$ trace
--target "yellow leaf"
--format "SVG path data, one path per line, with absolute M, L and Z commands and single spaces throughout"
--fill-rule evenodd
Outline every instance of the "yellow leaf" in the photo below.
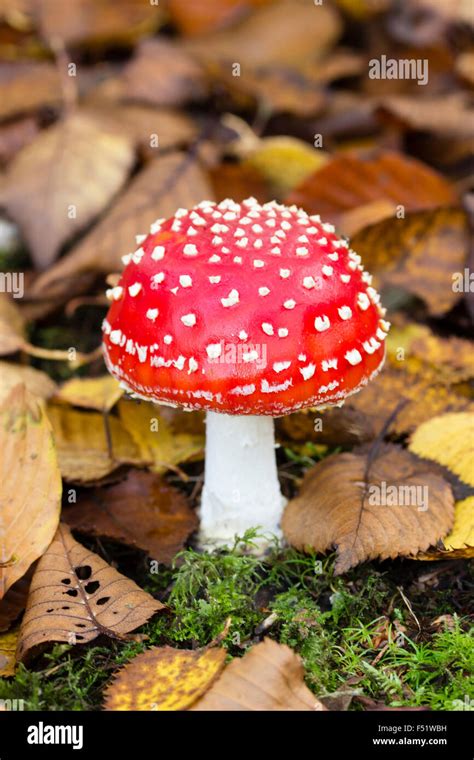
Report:
M 24 385 L 17 385 L 0 407 L 0 599 L 4 596 L 9 587 L 25 574 L 32 563 L 42 555 L 52 540 L 59 521 L 62 484 L 50 426 L 42 404 L 27 391 Z
M 167 469 L 187 460 L 202 450 L 204 443 L 203 436 L 186 433 L 172 432 L 160 411 L 160 406 L 150 403 L 138 403 L 124 399 L 119 402 L 118 409 L 121 422 L 137 446 L 142 458 L 152 463 L 150 468 L 153 472 L 162 473 Z
M 443 541 L 446 548 L 451 550 L 458 549 L 462 549 L 465 547 L 474 547 L 474 495 L 467 498 L 456 503 L 455 508 L 455 521 L 451 532 Z
M 447 467 L 466 483 L 474 487 L 474 413 L 468 412 L 461 412 L 441 415 L 425 422 L 418 427 L 413 434 L 409 446 L 410 450 L 424 458 L 433 460 Z
M 49 404 L 47 412 L 53 428 L 60 469 L 64 479 L 74 482 L 92 482 L 102 478 L 123 464 L 147 465 L 151 460 L 144 459 L 133 440 L 117 418 L 111 415 L 107 417 L 97 412 L 84 412 L 66 406 Z M 110 450 L 107 438 L 107 425 L 110 435 Z
M 124 711 L 134 710 L 147 711 L 154 710 L 158 711 L 183 710 L 187 709 L 207 691 L 224 666 L 226 651 L 221 648 L 212 647 L 195 650 L 180 650 L 165 646 L 153 648 L 139 655 L 119 671 L 106 693 L 105 710 Z
M 16 661 L 15 655 L 19 632 L 17 629 L 0 635 L 0 677 L 10 677 L 15 675 Z
M 105 375 L 97 378 L 74 378 L 66 382 L 59 390 L 55 397 L 55 400 L 63 401 L 74 406 L 82 407 L 99 411 L 109 411 L 115 404 L 123 394 L 118 382 L 116 379 L 109 375 Z
M 258 148 L 247 157 L 244 163 L 253 167 L 268 181 L 270 187 L 278 197 L 283 197 L 307 177 L 326 163 L 329 157 L 325 152 L 315 149 L 308 144 L 296 138 L 284 136 L 263 138 L 260 142 Z

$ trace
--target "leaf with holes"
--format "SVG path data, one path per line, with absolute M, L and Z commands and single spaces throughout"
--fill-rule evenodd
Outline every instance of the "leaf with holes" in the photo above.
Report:
M 336 547 L 337 555 L 335 570 L 339 574 L 368 559 L 385 559 L 400 556 L 411 556 L 432 546 L 450 530 L 454 517 L 454 498 L 450 485 L 424 461 L 395 444 L 376 444 L 329 457 L 308 471 L 298 497 L 290 501 L 283 516 L 282 527 L 287 541 L 297 549 L 324 552 Z
M 154 710 L 158 711 L 183 710 L 187 709 L 201 696 L 206 692 L 224 667 L 226 652 L 223 648 L 213 647 L 192 650 L 176 649 L 166 646 L 153 648 L 139 655 L 119 671 L 106 692 L 105 709 L 111 711 L 127 711 L 132 710 L 149 711 Z
M 207 693 L 190 709 L 201 711 L 255 711 L 272 710 L 323 711 L 327 709 L 312 693 L 304 682 L 304 670 L 300 657 L 286 645 L 277 643 L 269 638 L 251 648 L 241 659 L 234 659 L 227 667 Z
M 24 575 L 32 563 L 44 553 L 55 533 L 59 520 L 62 484 L 50 425 L 41 403 L 27 391 L 24 385 L 16 385 L 0 407 L 0 600 L 14 583 Z
M 61 524 L 52 543 L 39 562 L 33 577 L 27 606 L 21 626 L 17 653 L 18 659 L 22 661 L 28 658 L 36 647 L 54 642 L 87 643 L 101 635 L 122 639 L 127 638 L 126 634 L 140 627 L 165 606 L 143 590 L 73 538 L 67 526 Z
M 123 481 L 107 488 L 98 488 L 86 492 L 77 505 L 63 510 L 63 518 L 72 529 L 91 535 L 107 537 L 144 550 L 155 560 L 169 564 L 178 551 L 182 549 L 187 538 L 197 526 L 197 518 L 195 512 L 189 507 L 183 494 L 152 473 L 131 471 Z

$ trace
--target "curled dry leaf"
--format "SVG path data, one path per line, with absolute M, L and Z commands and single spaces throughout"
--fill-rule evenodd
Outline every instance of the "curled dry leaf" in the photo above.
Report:
M 6 594 L 0 602 L 0 633 L 7 631 L 15 621 L 26 606 L 34 565 L 32 565 L 25 575 L 10 587 Z
M 140 101 L 157 106 L 178 106 L 188 101 L 199 100 L 206 95 L 207 88 L 203 68 L 187 51 L 165 38 L 154 38 L 142 42 L 139 46 L 136 56 L 125 68 L 123 74 L 123 93 L 126 98 Z
M 433 210 L 410 213 L 402 220 L 395 218 L 384 220 L 365 229 L 355 235 L 351 242 L 352 246 L 362 258 L 367 269 L 373 274 L 376 287 L 388 286 L 399 287 L 421 298 L 426 304 L 431 315 L 440 316 L 449 311 L 459 299 L 461 294 L 453 286 L 453 274 L 462 273 L 466 264 L 468 252 L 468 230 L 466 216 L 460 208 L 440 208 Z
M 0 120 L 7 119 L 22 114 L 32 112 L 41 107 L 59 104 L 61 97 L 61 91 L 58 71 L 54 64 L 48 63 L 23 63 L 16 61 L 14 63 L 4 62 L 0 64 L 0 85 L 2 93 L 0 104 Z
M 7 172 L 0 196 L 0 200 L 11 216 L 20 226 L 31 251 L 37 268 L 44 269 L 54 260 L 63 244 L 88 224 L 106 205 L 124 182 L 134 158 L 133 148 L 129 139 L 107 131 L 88 114 L 78 112 L 41 133 L 37 139 L 17 154 Z
M 107 537 L 146 551 L 153 559 L 168 564 L 183 547 L 187 537 L 197 528 L 197 517 L 195 512 L 189 507 L 185 498 L 181 492 L 167 485 L 162 479 L 151 473 L 131 471 L 125 480 L 115 485 L 105 488 L 97 488 L 85 494 L 77 505 L 66 509 L 63 513 L 63 518 L 71 528 L 90 535 Z
M 55 395 L 54 400 L 89 409 L 105 412 L 110 411 L 124 393 L 119 385 L 118 381 L 110 375 L 105 375 L 97 378 L 73 378 L 62 385 Z
M 241 659 L 234 659 L 228 666 L 210 689 L 191 709 L 201 711 L 262 711 L 266 710 L 281 711 L 322 711 L 327 709 L 312 693 L 304 683 L 304 672 L 301 660 L 288 646 L 267 639 L 251 648 Z
M 469 413 L 457 413 L 440 415 L 420 425 L 413 434 L 408 448 L 420 457 L 432 460 L 447 467 L 466 483 L 474 487 L 474 412 Z
M 83 412 L 64 405 L 56 405 L 50 404 L 47 411 L 53 430 L 60 470 L 62 475 L 68 482 L 89 483 L 97 481 L 124 464 L 144 465 L 149 463 L 141 455 L 137 447 L 129 434 L 115 417 L 101 414 L 97 412 Z M 108 435 L 110 435 L 110 449 L 108 443 Z
M 378 151 L 365 157 L 345 153 L 335 157 L 311 175 L 290 193 L 286 203 L 300 205 L 309 213 L 320 214 L 323 219 L 338 223 L 341 214 L 357 207 L 377 201 L 385 200 L 404 207 L 405 212 L 415 210 L 427 209 L 456 202 L 457 195 L 448 182 L 433 170 L 417 160 L 389 151 Z
M 324 552 L 336 547 L 337 555 L 335 570 L 339 574 L 368 559 L 385 559 L 400 556 L 411 556 L 432 546 L 450 530 L 454 517 L 454 500 L 450 486 L 441 476 L 430 469 L 430 465 L 402 448 L 392 444 L 376 445 L 332 456 L 310 469 L 305 478 L 298 497 L 289 502 L 283 517 L 282 526 L 286 539 L 297 549 Z
M 90 642 L 100 634 L 115 638 L 126 638 L 126 634 L 140 627 L 165 606 L 140 588 L 131 580 L 122 575 L 98 556 L 74 540 L 67 526 L 60 525 L 52 543 L 39 562 L 33 576 L 27 608 L 21 625 L 17 653 L 17 659 L 24 662 L 36 647 L 54 642 L 65 642 L 72 644 Z
M 18 630 L 0 634 L 0 677 L 11 677 L 15 675 L 16 665 L 16 659 L 15 655 L 18 641 Z
M 131 710 L 150 711 L 169 711 L 186 710 L 207 691 L 224 667 L 226 652 L 223 648 L 211 647 L 193 650 L 176 649 L 167 646 L 153 648 L 137 656 L 128 664 L 119 671 L 106 691 L 105 700 L 105 709 L 109 711 L 127 711 Z
M 44 400 L 49 398 L 56 392 L 56 385 L 52 379 L 45 373 L 27 365 L 23 365 L 0 361 L 0 402 L 6 398 L 14 387 L 20 383 L 24 384 L 29 392 L 36 397 Z
M 0 464 L 0 600 L 14 583 L 24 575 L 32 563 L 43 554 L 55 533 L 59 520 L 61 496 L 61 479 L 52 437 L 51 427 L 41 403 L 30 394 L 23 385 L 17 385 L 0 406 L 0 449 L 2 453 Z
M 212 192 L 205 174 L 191 157 L 183 153 L 176 152 L 162 156 L 153 161 L 130 182 L 128 187 L 101 222 L 75 247 L 36 282 L 35 294 L 46 295 L 64 295 L 80 273 L 91 271 L 106 274 L 123 269 L 121 256 L 136 248 L 135 234 L 148 232 L 150 226 L 157 217 L 169 217 L 180 207 L 187 208 L 200 202 L 203 198 L 212 199 Z

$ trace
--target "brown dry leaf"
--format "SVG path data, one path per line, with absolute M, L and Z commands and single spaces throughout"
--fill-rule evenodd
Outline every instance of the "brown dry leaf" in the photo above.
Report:
M 286 203 L 301 206 L 309 213 L 320 214 L 323 219 L 338 223 L 340 214 L 372 202 L 384 200 L 404 207 L 405 212 L 430 208 L 455 203 L 457 199 L 456 194 L 449 183 L 432 169 L 415 159 L 390 151 L 379 150 L 364 157 L 346 153 L 336 156 L 309 177 L 290 193 Z
M 17 654 L 18 661 L 24 661 L 35 647 L 53 642 L 65 642 L 72 644 L 90 642 L 100 634 L 115 638 L 128 638 L 124 635 L 136 629 L 149 620 L 151 616 L 165 608 L 163 604 L 141 589 L 131 580 L 122 575 L 97 555 L 74 540 L 68 527 L 60 524 L 52 543 L 39 562 L 33 576 L 28 603 L 21 626 Z
M 107 537 L 146 551 L 153 559 L 168 564 L 183 547 L 187 538 L 197 527 L 196 513 L 191 509 L 182 493 L 166 484 L 162 479 L 151 473 L 131 471 L 125 480 L 115 485 L 105 488 L 98 488 L 88 492 L 77 505 L 66 509 L 63 513 L 63 518 L 72 529 L 90 535 Z
M 54 64 L 48 63 L 24 63 L 16 61 L 14 63 L 4 62 L 0 64 L 0 85 L 2 96 L 0 103 L 0 120 L 26 113 L 32 112 L 41 107 L 59 104 L 61 100 L 61 91 L 58 71 Z
M 94 44 L 117 43 L 130 43 L 144 35 L 153 33 L 163 21 L 163 11 L 156 2 L 143 2 L 143 0 L 76 0 L 72 3 L 63 3 L 56 0 L 41 0 L 37 8 L 41 33 L 45 40 L 60 39 L 67 46 L 82 43 Z
M 227 62 L 230 68 L 234 62 L 241 62 L 242 70 L 255 67 L 290 66 L 306 65 L 309 60 L 320 59 L 336 42 L 341 32 L 341 23 L 337 12 L 329 4 L 315 5 L 304 0 L 279 0 L 256 10 L 238 26 L 187 42 L 184 46 L 206 63 L 219 63 Z
M 36 117 L 30 116 L 0 125 L 0 164 L 5 165 L 12 159 L 15 154 L 34 139 L 39 132 L 39 126 Z
M 132 464 L 140 466 L 149 464 L 141 455 L 136 445 L 129 434 L 112 414 L 107 417 L 97 412 L 83 412 L 64 405 L 56 405 L 50 404 L 47 411 L 53 430 L 60 470 L 63 477 L 69 482 L 86 483 L 98 481 L 123 464 Z M 109 451 L 107 439 L 107 423 L 110 434 L 111 451 Z
M 130 663 L 120 669 L 105 693 L 105 709 L 109 711 L 169 711 L 186 710 L 207 691 L 224 667 L 226 652 L 223 648 L 209 647 L 194 650 L 176 649 L 167 646 L 153 648 L 136 656 Z
M 14 220 L 20 225 L 37 267 L 44 270 L 56 257 L 63 243 L 87 225 L 106 205 L 123 184 L 134 159 L 133 148 L 128 138 L 107 132 L 100 123 L 84 113 L 77 112 L 65 120 L 42 132 L 36 140 L 17 154 L 8 170 L 0 195 L 0 200 Z
M 147 232 L 152 222 L 158 218 L 172 216 L 178 207 L 188 208 L 205 199 L 212 199 L 212 192 L 206 176 L 197 164 L 184 153 L 175 152 L 156 159 L 152 162 L 134 178 L 103 220 L 75 247 L 36 282 L 34 292 L 41 295 L 64 294 L 80 273 L 94 271 L 106 274 L 123 269 L 121 256 L 135 248 L 135 234 Z
M 457 57 L 455 67 L 456 73 L 470 85 L 474 87 L 474 51 L 470 50 L 462 53 Z
M 384 220 L 363 230 L 354 236 L 350 244 L 362 258 L 365 267 L 374 275 L 375 287 L 390 286 L 399 287 L 421 298 L 425 302 L 431 316 L 440 316 L 449 311 L 459 299 L 461 294 L 453 286 L 455 273 L 462 273 L 467 262 L 469 236 L 466 215 L 460 208 L 441 208 L 407 214 L 403 220 L 395 218 Z
M 340 215 L 338 222 L 338 230 L 345 236 L 352 237 L 358 232 L 371 225 L 395 215 L 397 208 L 393 202 L 384 199 L 379 201 L 373 201 L 345 212 Z
M 202 66 L 188 53 L 182 48 L 167 39 L 153 38 L 140 43 L 135 57 L 125 68 L 123 74 L 123 93 L 126 98 L 137 100 L 157 106 L 178 106 L 190 101 L 202 99 L 206 95 L 207 87 Z
M 447 137 L 460 139 L 472 137 L 474 126 L 474 109 L 466 93 L 455 93 L 448 96 L 444 95 L 433 98 L 422 98 L 403 95 L 394 95 L 381 99 L 378 111 L 380 115 L 385 115 L 411 129 L 424 132 L 432 132 Z
M 134 441 L 140 452 L 142 459 L 152 463 L 148 466 L 154 473 L 162 473 L 168 469 L 200 454 L 204 447 L 204 439 L 202 435 L 193 433 L 173 431 L 160 413 L 159 405 L 143 402 L 138 403 L 130 400 L 124 399 L 119 402 L 118 408 L 120 420 L 124 428 Z
M 18 641 L 19 631 L 15 630 L 7 633 L 0 634 L 0 677 L 11 677 L 15 675 L 16 665 L 16 659 L 15 655 Z
M 22 348 L 25 343 L 25 327 L 23 318 L 15 302 L 5 293 L 0 293 L 0 356 L 14 353 Z
M 269 199 L 268 189 L 264 180 L 257 170 L 249 166 L 238 163 L 232 163 L 228 162 L 219 165 L 209 172 L 213 187 L 214 195 L 217 201 L 220 201 L 230 197 L 237 202 L 241 202 L 251 196 L 256 198 L 259 202 L 264 203 Z
M 24 576 L 14 583 L 0 602 L 0 632 L 4 632 L 8 630 L 26 606 L 34 564 Z
M 168 0 L 168 9 L 173 23 L 183 35 L 193 36 L 215 31 L 224 27 L 229 26 L 248 14 L 251 9 L 272 2 L 272 0 L 194 0 L 191 4 L 186 0 Z
M 287 541 L 297 549 L 324 552 L 336 547 L 337 555 L 335 570 L 338 575 L 366 560 L 394 558 L 398 556 L 411 556 L 432 546 L 450 530 L 454 517 L 454 500 L 450 485 L 425 462 L 397 445 L 383 444 L 331 456 L 310 469 L 305 478 L 298 497 L 290 501 L 284 513 L 282 527 Z
M 51 397 L 56 391 L 56 385 L 52 379 L 45 373 L 27 365 L 14 364 L 9 362 L 0 361 L 0 402 L 4 400 L 9 394 L 14 386 L 23 383 L 31 394 L 41 399 L 45 400 Z
M 123 394 L 118 381 L 110 375 L 106 375 L 96 378 L 73 378 L 62 385 L 56 394 L 54 400 L 70 404 L 74 406 L 105 412 L 111 410 Z
M 55 533 L 59 520 L 61 497 L 61 479 L 52 437 L 52 432 L 42 404 L 27 391 L 24 385 L 17 385 L 0 406 L 0 449 L 2 453 L 0 468 L 0 600 L 15 582 L 25 574 L 31 564 L 43 554 Z
M 252 648 L 240 659 L 234 659 L 228 666 L 210 689 L 191 709 L 201 711 L 262 711 L 266 710 L 279 711 L 323 711 L 327 709 L 312 693 L 304 683 L 304 669 L 300 658 L 286 645 L 277 643 L 270 639 L 266 639 Z

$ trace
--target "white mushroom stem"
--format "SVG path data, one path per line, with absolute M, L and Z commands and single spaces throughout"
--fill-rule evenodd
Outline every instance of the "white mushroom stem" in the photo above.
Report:
M 200 511 L 201 522 L 200 535 L 200 546 L 207 548 L 232 545 L 236 535 L 242 536 L 248 528 L 259 527 L 265 536 L 280 535 L 279 525 L 285 502 L 280 490 L 276 465 L 273 417 L 267 416 L 237 416 L 208 412 L 206 422 L 206 445 L 205 478 Z M 265 540 L 259 540 L 261 547 Z

